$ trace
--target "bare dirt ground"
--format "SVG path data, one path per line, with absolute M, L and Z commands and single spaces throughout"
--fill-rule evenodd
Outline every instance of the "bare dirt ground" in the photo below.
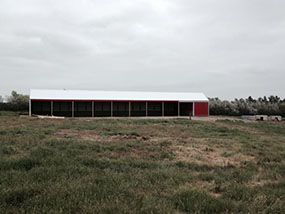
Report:
M 222 148 L 214 147 L 210 148 L 207 144 L 210 139 L 206 138 L 194 138 L 192 137 L 182 138 L 178 136 L 176 137 L 155 137 L 136 135 L 119 135 L 103 136 L 95 130 L 81 130 L 65 129 L 61 129 L 54 133 L 50 134 L 50 136 L 55 137 L 59 139 L 68 138 L 73 138 L 81 140 L 94 141 L 108 142 L 131 141 L 147 141 L 154 144 L 167 141 L 171 142 L 173 144 L 167 149 L 174 154 L 174 161 L 195 162 L 193 163 L 201 164 L 223 166 L 230 165 L 240 166 L 242 161 L 251 161 L 255 162 L 254 157 L 239 153 L 237 153 L 232 150 L 226 150 L 223 146 Z M 132 153 L 136 154 L 140 152 L 146 152 L 133 150 L 128 152 L 129 156 Z M 178 143 L 181 139 L 182 140 L 188 143 L 186 145 L 182 145 Z M 226 151 L 232 154 L 230 155 L 226 155 Z
M 191 145 L 189 146 L 173 146 L 172 149 L 175 155 L 176 159 L 181 161 L 188 162 L 193 162 L 199 164 L 204 164 L 214 166 L 214 165 L 221 166 L 226 166 L 230 164 L 236 166 L 240 166 L 241 162 L 244 161 L 254 161 L 255 163 L 255 158 L 252 156 L 245 155 L 240 153 L 230 154 L 232 155 L 227 156 L 224 148 L 218 148 L 216 147 L 213 149 L 205 145 Z
M 74 138 L 83 140 L 98 141 L 112 141 L 131 140 L 144 140 L 142 141 L 148 140 L 151 138 L 146 136 L 132 135 L 118 135 L 106 136 L 102 136 L 95 130 L 83 130 L 65 129 L 61 129 L 56 132 L 51 134 L 51 136 L 61 139 L 62 138 Z
M 223 120 L 238 121 L 246 121 L 240 118 L 240 117 L 224 116 L 209 116 L 207 117 L 192 117 L 192 120 L 205 121 L 214 121 L 212 122 L 219 120 Z

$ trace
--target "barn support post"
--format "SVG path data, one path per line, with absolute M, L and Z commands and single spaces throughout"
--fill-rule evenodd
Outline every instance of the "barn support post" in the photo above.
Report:
M 195 102 L 193 102 L 192 105 L 192 116 L 195 116 Z
M 53 116 L 53 101 L 51 101 L 51 116 Z
M 111 117 L 113 117 L 113 101 L 111 101 Z
M 164 116 L 164 102 L 162 102 L 162 116 Z
M 210 116 L 210 115 L 209 102 L 208 103 L 208 116 Z
M 72 117 L 74 117 L 74 101 L 72 101 Z
M 180 102 L 178 102 L 178 118 L 180 115 Z
M 131 102 L 129 102 L 129 117 L 131 117 Z
M 30 98 L 29 101 L 29 116 L 31 116 L 31 103 L 32 103 Z
M 94 117 L 94 101 L 92 101 L 92 117 Z
M 146 118 L 148 115 L 148 102 L 146 102 Z

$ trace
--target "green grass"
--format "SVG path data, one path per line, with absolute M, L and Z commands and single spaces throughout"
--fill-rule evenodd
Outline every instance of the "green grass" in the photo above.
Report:
M 283 213 L 285 209 L 285 123 L 248 123 L 223 120 L 215 122 L 195 121 L 184 119 L 87 119 L 43 119 L 20 117 L 16 114 L 0 112 L 0 213 L 148 213 L 252 213 Z

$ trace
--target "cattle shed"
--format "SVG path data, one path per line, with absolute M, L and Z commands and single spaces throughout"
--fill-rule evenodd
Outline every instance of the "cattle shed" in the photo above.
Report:
M 29 115 L 63 116 L 66 117 L 144 117 L 151 116 L 164 117 L 171 116 L 175 117 L 182 116 L 209 116 L 209 105 L 207 97 L 202 93 L 150 92 L 111 91 L 72 90 L 57 90 L 31 89 L 30 94 Z

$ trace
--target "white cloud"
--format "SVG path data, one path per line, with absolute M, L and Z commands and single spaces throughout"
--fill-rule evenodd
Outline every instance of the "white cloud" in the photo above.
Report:
M 1 0 L 0 5 L 0 94 L 7 94 L 14 89 L 27 94 L 30 88 L 76 88 L 124 90 L 192 91 L 203 91 L 209 96 L 216 96 L 228 98 L 253 95 L 258 96 L 273 94 L 285 97 L 284 87 L 282 81 L 285 77 L 284 71 L 285 29 L 284 1 L 280 0 L 267 1 L 263 0 L 229 0 L 214 1 L 210 0 L 194 1 L 179 0 L 175 1 L 165 0 L 125 0 L 121 1 L 109 0 L 103 1 L 85 0 L 81 1 L 69 0 L 58 1 L 54 0 Z

